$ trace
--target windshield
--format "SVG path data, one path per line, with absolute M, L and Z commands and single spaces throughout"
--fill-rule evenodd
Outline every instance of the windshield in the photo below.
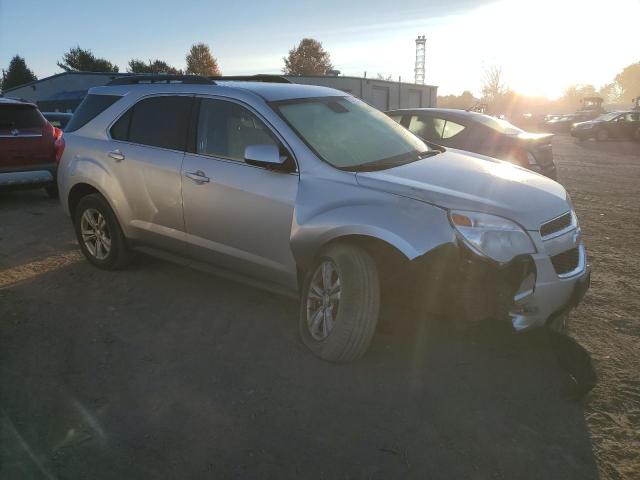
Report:
M 361 170 L 369 168 L 387 168 L 415 161 L 432 152 L 425 143 L 381 112 L 353 97 L 325 97 L 279 102 L 273 104 L 276 109 L 303 140 L 324 160 L 337 168 L 347 170 Z
M 475 119 L 486 126 L 500 133 L 508 135 L 517 135 L 525 131 L 519 128 L 505 120 L 493 117 L 486 115 L 478 115 Z
M 610 121 L 617 117 L 619 114 L 615 112 L 611 112 L 613 113 L 609 113 L 603 114 L 601 115 L 596 118 L 597 121 Z

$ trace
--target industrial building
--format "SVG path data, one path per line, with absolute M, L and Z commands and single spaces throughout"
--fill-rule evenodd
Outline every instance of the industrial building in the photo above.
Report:
M 333 75 L 325 76 L 283 76 L 294 83 L 325 86 L 344 91 L 362 99 L 380 110 L 387 110 L 401 108 L 435 107 L 437 98 L 437 86 L 397 82 L 376 79 Z M 64 72 L 4 91 L 6 97 L 26 100 L 37 104 L 42 111 L 50 111 L 73 112 L 82 100 L 90 88 L 104 85 L 113 79 L 128 74 L 122 73 Z

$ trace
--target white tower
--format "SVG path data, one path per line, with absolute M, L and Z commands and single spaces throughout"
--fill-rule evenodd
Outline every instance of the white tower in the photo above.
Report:
M 416 43 L 416 51 L 415 74 L 415 84 L 423 85 L 425 80 L 425 56 L 426 42 L 426 38 L 423 34 L 423 36 L 418 36 L 415 41 Z

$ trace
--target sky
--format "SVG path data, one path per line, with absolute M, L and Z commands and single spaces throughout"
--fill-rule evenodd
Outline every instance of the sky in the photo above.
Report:
M 494 65 L 502 67 L 505 83 L 522 94 L 558 97 L 569 84 L 594 84 L 597 88 L 608 82 L 627 65 L 640 61 L 640 0 L 401 0 L 326 0 L 311 2 L 300 0 L 269 1 L 265 0 L 220 1 L 192 0 L 55 0 L 0 0 L 0 67 L 6 68 L 12 56 L 19 53 L 39 78 L 61 72 L 56 63 L 69 48 L 79 45 L 116 64 L 124 71 L 130 58 L 161 59 L 178 68 L 184 68 L 184 58 L 193 42 L 208 43 L 224 74 L 280 73 L 287 51 L 305 37 L 317 38 L 330 54 L 333 65 L 345 75 L 375 77 L 378 73 L 411 82 L 414 78 L 415 37 L 426 35 L 426 83 L 439 86 L 439 94 L 460 94 L 464 89 L 479 94 L 485 69 Z

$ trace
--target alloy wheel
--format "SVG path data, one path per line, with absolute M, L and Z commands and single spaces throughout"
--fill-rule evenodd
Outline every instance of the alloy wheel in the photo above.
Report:
M 90 208 L 84 211 L 81 218 L 80 227 L 83 242 L 86 248 L 91 255 L 98 260 L 103 260 L 107 258 L 111 250 L 111 236 L 105 218 L 98 210 Z
M 341 292 L 341 283 L 339 273 L 334 263 L 330 260 L 324 260 L 318 266 L 314 272 L 309 285 L 306 301 L 306 322 L 309 333 L 314 340 L 319 341 L 325 340 L 329 335 L 334 327 L 338 311 Z

